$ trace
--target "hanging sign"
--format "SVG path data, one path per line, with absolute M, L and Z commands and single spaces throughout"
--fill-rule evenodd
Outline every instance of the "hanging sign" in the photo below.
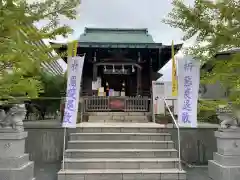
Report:
M 180 126 L 187 127 L 197 127 L 197 113 L 198 97 L 200 78 L 200 62 L 199 62 L 195 60 L 190 56 L 186 56 L 185 58 L 180 61 L 178 61 L 178 80 L 179 84 L 178 89 L 178 121 Z
M 98 90 L 98 82 L 96 81 L 92 81 L 92 90 Z

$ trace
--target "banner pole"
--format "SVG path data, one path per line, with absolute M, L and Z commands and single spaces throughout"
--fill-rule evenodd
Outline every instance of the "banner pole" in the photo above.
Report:
M 77 55 L 77 53 L 78 41 L 76 40 L 68 44 L 68 48 L 67 53 L 68 53 L 67 64 L 67 71 L 68 83 L 69 81 L 69 75 L 71 74 L 69 70 L 70 62 L 69 63 L 70 58 L 76 57 Z M 66 143 L 66 135 L 67 127 L 65 124 L 64 131 L 63 147 L 63 156 L 62 169 L 65 170 L 65 159 Z M 63 119 L 65 116 L 65 112 L 64 110 L 64 114 Z M 67 91 L 66 92 L 66 97 L 67 99 Z M 67 86 L 67 90 L 68 90 L 68 84 Z M 66 105 L 65 103 L 65 107 L 66 109 Z M 66 101 L 66 99 L 64 100 Z M 80 85 L 79 86 L 80 88 Z M 64 122 L 64 119 L 63 120 Z
M 64 127 L 64 133 L 63 146 L 63 158 L 62 169 L 65 170 L 65 156 L 66 142 L 66 129 L 68 128 Z
M 151 94 L 151 105 L 152 115 L 152 119 L 154 123 L 156 123 L 155 112 L 154 102 L 153 89 L 153 82 L 154 82 L 156 81 L 152 81 Z

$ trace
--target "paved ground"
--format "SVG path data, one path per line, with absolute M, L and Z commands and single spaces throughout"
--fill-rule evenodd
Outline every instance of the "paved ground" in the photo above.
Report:
M 40 164 L 35 164 L 35 172 L 36 180 L 57 180 L 57 173 L 60 168 L 60 163 L 56 164 L 46 164 L 38 165 Z M 186 169 L 187 171 L 188 177 L 187 175 L 187 180 L 210 180 L 212 179 L 208 178 L 208 171 L 206 167 L 202 167 L 198 168 L 190 168 Z

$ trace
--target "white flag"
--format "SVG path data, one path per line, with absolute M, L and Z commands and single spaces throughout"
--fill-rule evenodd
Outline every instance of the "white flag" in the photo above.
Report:
M 200 62 L 194 60 L 191 56 L 187 56 L 182 59 L 178 61 L 178 92 L 178 121 L 180 126 L 187 127 L 197 127 L 197 113 L 198 99 L 198 95 L 200 79 Z
M 66 98 L 64 114 L 63 120 L 62 127 L 69 128 L 76 128 L 77 117 L 78 111 L 79 98 L 80 88 L 80 83 L 82 78 L 82 74 L 85 56 L 81 57 L 76 56 L 74 57 L 69 57 L 68 60 L 68 77 L 66 94 Z

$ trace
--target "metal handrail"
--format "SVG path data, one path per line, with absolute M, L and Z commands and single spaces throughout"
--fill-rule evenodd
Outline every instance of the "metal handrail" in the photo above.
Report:
M 168 110 L 177 129 L 178 139 L 178 152 L 179 166 L 179 170 L 182 170 L 181 159 L 181 146 L 180 133 L 180 129 L 179 125 L 176 120 L 172 112 L 169 107 L 169 105 L 166 100 L 167 99 L 163 98 L 164 102 L 165 103 Z

